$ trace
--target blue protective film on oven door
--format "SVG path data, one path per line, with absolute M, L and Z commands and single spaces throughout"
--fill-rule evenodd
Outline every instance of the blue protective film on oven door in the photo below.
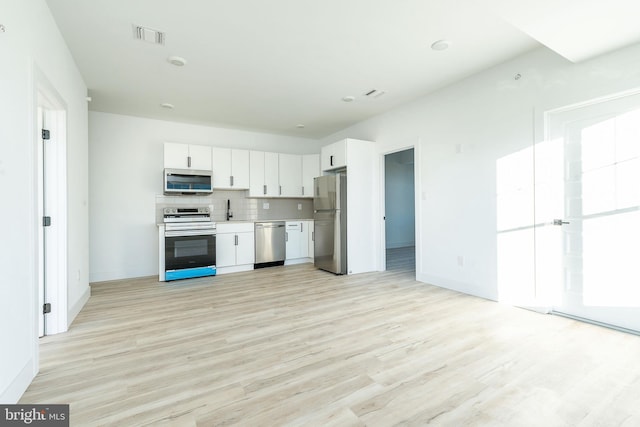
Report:
M 165 281 L 168 281 L 181 279 L 201 277 L 210 276 L 216 275 L 216 266 L 210 266 L 208 267 L 203 267 L 188 269 L 174 270 L 170 270 L 165 272 Z

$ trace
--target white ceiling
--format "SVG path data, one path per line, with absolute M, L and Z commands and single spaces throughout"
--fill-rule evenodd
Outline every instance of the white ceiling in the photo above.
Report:
M 46 0 L 89 88 L 91 110 L 315 138 L 326 136 L 357 122 L 422 96 L 434 90 L 523 53 L 540 45 L 536 39 L 570 59 L 582 59 L 595 53 L 569 30 L 573 21 L 563 21 L 576 3 L 589 3 L 591 19 L 612 3 L 620 3 L 613 11 L 631 21 L 622 4 L 637 0 L 382 0 Z M 133 24 L 154 28 L 167 33 L 164 47 L 133 39 Z M 625 32 L 616 32 L 613 43 L 600 43 L 595 54 L 640 40 L 636 26 Z M 451 47 L 445 51 L 432 51 L 429 46 L 438 39 L 451 40 Z M 188 65 L 179 67 L 169 64 L 167 58 L 172 55 L 184 56 Z M 363 96 L 371 89 L 385 90 L 386 94 L 376 100 Z M 167 102 L 176 105 L 173 110 L 162 109 L 159 104 Z M 355 101 L 346 104 L 341 98 L 354 95 Z M 611 15 L 599 15 L 608 23 Z

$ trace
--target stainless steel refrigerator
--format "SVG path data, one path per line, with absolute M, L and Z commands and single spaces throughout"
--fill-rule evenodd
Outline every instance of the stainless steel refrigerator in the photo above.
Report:
M 318 268 L 338 274 L 347 274 L 347 245 L 346 232 L 347 222 L 346 218 L 347 212 L 347 197 L 346 174 L 337 174 L 314 178 L 314 265 Z

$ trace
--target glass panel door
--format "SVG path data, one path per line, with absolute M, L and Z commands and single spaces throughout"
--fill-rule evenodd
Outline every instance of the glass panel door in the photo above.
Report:
M 640 331 L 640 94 L 635 94 L 573 108 L 547 113 L 546 141 L 535 146 L 536 285 L 554 311 L 633 330 Z

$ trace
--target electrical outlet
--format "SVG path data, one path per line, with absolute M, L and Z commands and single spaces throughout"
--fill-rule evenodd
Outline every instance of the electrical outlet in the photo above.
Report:
M 269 203 L 267 202 L 263 202 L 263 208 L 264 210 L 268 210 L 270 207 Z
M 297 210 L 302 210 L 302 203 L 298 203 L 297 208 L 299 209 Z

